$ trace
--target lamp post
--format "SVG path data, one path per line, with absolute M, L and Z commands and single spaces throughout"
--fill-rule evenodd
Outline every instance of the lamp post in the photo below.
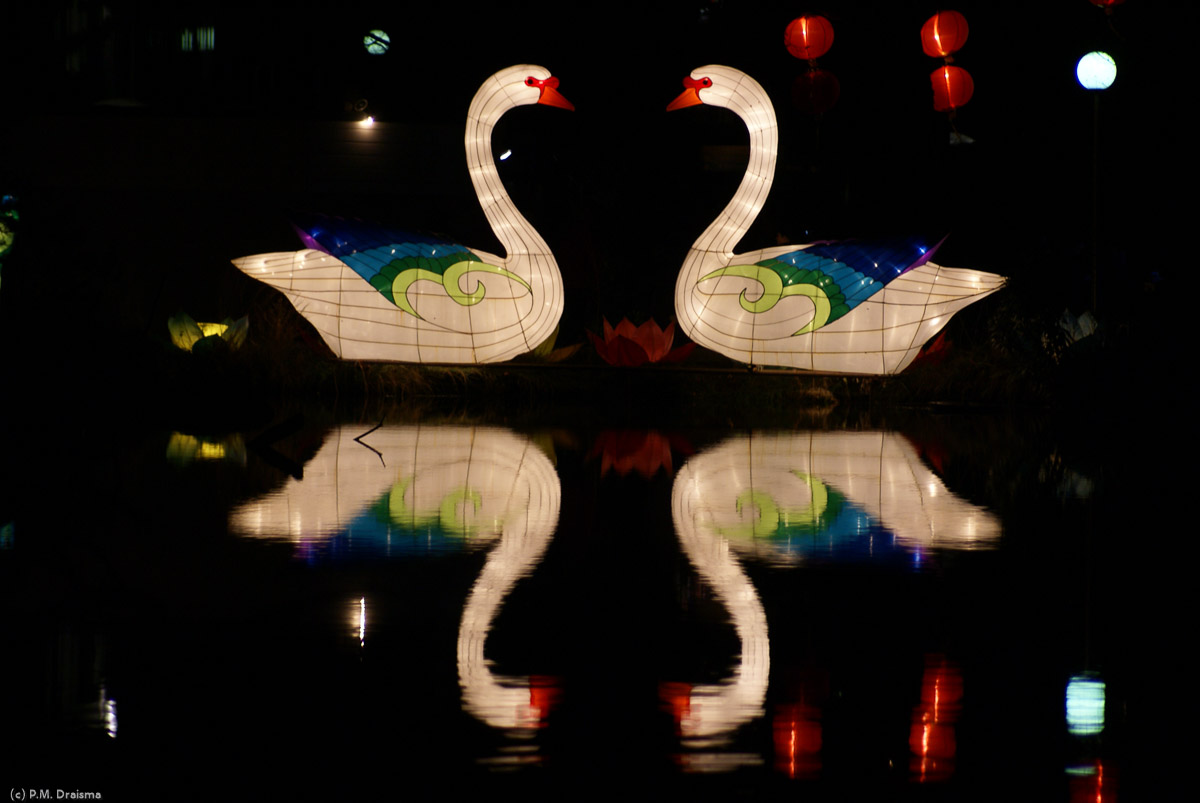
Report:
M 1115 79 L 1117 70 L 1115 60 L 1108 54 L 1101 51 L 1093 51 L 1084 55 L 1078 62 L 1076 68 L 1076 75 L 1080 85 L 1093 93 L 1093 151 L 1092 174 L 1092 309 L 1097 315 L 1098 253 L 1099 141 L 1100 93 L 1112 85 Z

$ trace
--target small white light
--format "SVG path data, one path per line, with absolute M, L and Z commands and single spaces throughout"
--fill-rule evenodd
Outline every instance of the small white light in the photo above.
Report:
M 370 127 L 374 125 L 375 121 L 373 116 L 367 116 L 359 122 L 362 127 Z
M 1079 83 L 1085 88 L 1091 90 L 1100 90 L 1107 89 L 1114 82 L 1117 70 L 1114 59 L 1107 53 L 1100 51 L 1094 51 L 1086 54 L 1078 62 L 1076 72 Z
M 499 160 L 503 161 L 507 160 L 512 154 L 511 148 L 499 155 Z

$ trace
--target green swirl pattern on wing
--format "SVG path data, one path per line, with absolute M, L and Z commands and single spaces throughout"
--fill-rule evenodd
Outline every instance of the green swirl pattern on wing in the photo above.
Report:
M 438 256 L 409 256 L 391 261 L 380 269 L 370 280 L 371 284 L 390 301 L 402 310 L 418 318 L 422 318 L 408 299 L 407 292 L 411 285 L 420 280 L 432 281 L 442 285 L 450 298 L 462 306 L 473 306 L 485 298 L 485 286 L 479 281 L 473 291 L 463 290 L 462 281 L 468 272 L 479 271 L 502 276 L 531 290 L 530 285 L 523 279 L 510 271 L 485 263 L 469 252 L 459 252 Z
M 822 535 L 837 517 L 844 506 L 845 498 L 840 492 L 828 486 L 818 478 L 794 469 L 792 474 L 807 486 L 810 493 L 810 502 L 802 507 L 790 507 L 779 504 L 771 494 L 751 488 L 744 489 L 735 501 L 735 511 L 750 520 L 745 524 L 718 528 L 718 532 L 727 537 L 742 539 L 761 538 L 779 538 Z
M 700 278 L 699 282 L 727 275 L 751 279 L 763 287 L 762 295 L 755 301 L 748 300 L 745 289 L 738 300 L 743 309 L 755 314 L 769 311 L 784 297 L 802 295 L 811 299 L 815 308 L 813 320 L 792 334 L 796 336 L 815 331 L 845 315 L 851 308 L 841 287 L 833 276 L 820 268 L 821 259 L 806 260 L 808 267 L 774 259 L 767 259 L 751 265 L 731 265 L 712 272 Z

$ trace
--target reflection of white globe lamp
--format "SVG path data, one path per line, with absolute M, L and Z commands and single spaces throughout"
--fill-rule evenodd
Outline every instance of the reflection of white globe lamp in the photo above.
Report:
M 1091 90 L 1100 90 L 1107 89 L 1114 82 L 1117 70 L 1115 62 L 1109 54 L 1099 51 L 1093 51 L 1083 56 L 1078 62 L 1076 72 L 1079 83 L 1085 88 Z
M 390 45 L 390 38 L 384 30 L 375 29 L 363 38 L 363 42 L 366 49 L 371 55 L 380 55 L 386 53 Z

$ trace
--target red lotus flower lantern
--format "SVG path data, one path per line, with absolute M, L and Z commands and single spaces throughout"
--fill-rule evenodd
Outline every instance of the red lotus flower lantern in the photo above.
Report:
M 932 72 L 930 76 L 934 98 L 934 107 L 937 112 L 951 112 L 964 105 L 971 99 L 974 89 L 973 81 L 969 73 L 960 67 L 950 65 L 946 65 Z
M 696 346 L 693 342 L 672 350 L 674 327 L 673 321 L 664 331 L 652 318 L 636 328 L 626 317 L 614 329 L 605 318 L 603 322 L 604 335 L 603 340 L 589 331 L 588 335 L 599 355 L 610 365 L 623 366 L 636 366 L 651 362 L 677 362 L 685 359 Z
M 957 11 L 944 11 L 936 14 L 927 20 L 921 30 L 922 47 L 927 56 L 937 58 L 948 58 L 965 44 L 969 31 L 965 17 Z
M 685 454 L 691 454 L 692 450 L 689 444 L 681 438 L 667 435 L 651 430 L 602 431 L 597 437 L 588 459 L 599 455 L 601 459 L 601 475 L 606 476 L 611 470 L 623 477 L 635 472 L 650 480 L 662 469 L 669 475 L 673 473 L 672 448 Z
M 824 17 L 816 15 L 806 15 L 793 20 L 785 30 L 784 42 L 788 51 L 796 58 L 813 61 L 828 52 L 833 42 L 834 34 L 832 24 Z

